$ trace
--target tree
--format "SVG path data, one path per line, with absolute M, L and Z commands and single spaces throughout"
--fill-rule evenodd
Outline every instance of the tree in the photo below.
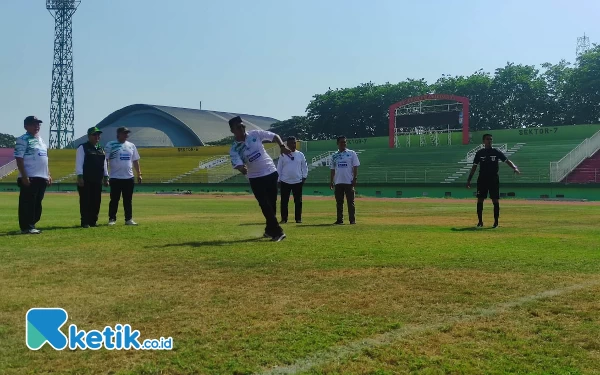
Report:
M 15 145 L 16 139 L 14 136 L 7 134 L 0 133 L 0 148 L 13 148 Z
M 570 113 L 570 123 L 595 123 L 600 121 L 600 45 L 594 45 L 594 47 L 577 58 L 577 66 L 569 77 L 569 84 L 565 87 L 566 94 L 572 101 L 572 107 Z
M 490 95 L 490 90 L 493 80 L 489 73 L 480 70 L 467 77 L 461 76 L 453 77 L 444 75 L 432 85 L 434 92 L 441 94 L 452 94 L 469 98 L 470 106 L 470 115 L 469 121 L 471 130 L 478 130 L 489 129 L 489 120 L 491 116 L 493 105 Z
M 209 142 L 205 143 L 210 146 L 231 145 L 234 140 L 234 138 L 233 136 L 229 136 L 227 137 L 226 137 L 217 141 Z
M 572 94 L 575 91 L 571 88 L 573 69 L 568 62 L 562 60 L 557 64 L 545 63 L 541 65 L 545 70 L 541 77 L 546 81 L 547 91 L 547 113 L 543 120 L 544 125 L 556 125 L 570 123 L 574 120 L 573 105 L 573 99 Z
M 492 84 L 490 88 L 490 98 L 493 102 L 492 111 L 488 120 L 489 129 L 508 129 L 543 125 L 543 119 L 548 111 L 547 104 L 547 86 L 545 81 L 534 66 L 508 63 L 505 67 L 496 69 Z
M 271 127 L 269 130 L 281 136 L 284 141 L 288 136 L 293 136 L 300 140 L 313 140 L 309 121 L 307 120 L 306 116 L 294 116 L 287 120 L 277 122 L 271 125 Z
M 388 106 L 407 97 L 421 95 L 430 92 L 429 86 L 423 79 L 417 80 L 410 79 L 396 84 L 387 83 L 377 86 L 370 82 L 353 88 L 330 90 L 323 94 L 315 95 L 307 108 L 307 116 L 312 134 L 312 139 L 329 139 L 341 134 L 351 138 L 378 136 L 388 135 Z

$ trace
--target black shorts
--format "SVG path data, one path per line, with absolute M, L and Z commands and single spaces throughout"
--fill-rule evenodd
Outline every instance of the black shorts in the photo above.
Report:
M 499 193 L 499 177 L 493 177 L 491 178 L 482 178 L 478 179 L 477 184 L 477 198 L 482 198 L 484 199 L 488 197 L 488 193 L 491 199 L 499 199 L 500 194 Z

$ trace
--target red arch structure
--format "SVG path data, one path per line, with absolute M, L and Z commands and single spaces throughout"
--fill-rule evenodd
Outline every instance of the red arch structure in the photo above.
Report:
M 428 94 L 419 96 L 408 98 L 394 104 L 389 107 L 389 147 L 394 149 L 395 127 L 395 112 L 397 108 L 405 106 L 412 103 L 428 100 L 450 100 L 462 103 L 463 118 L 462 129 L 462 144 L 469 144 L 469 98 L 446 94 Z

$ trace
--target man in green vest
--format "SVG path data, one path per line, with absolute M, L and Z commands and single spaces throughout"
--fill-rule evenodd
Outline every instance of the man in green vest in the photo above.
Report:
M 78 190 L 80 199 L 80 204 L 81 228 L 96 227 L 101 203 L 102 185 L 108 186 L 108 172 L 104 149 L 99 144 L 101 132 L 97 127 L 92 127 L 87 130 L 88 138 L 88 142 L 82 144 L 77 148 L 76 157 L 76 169 Z

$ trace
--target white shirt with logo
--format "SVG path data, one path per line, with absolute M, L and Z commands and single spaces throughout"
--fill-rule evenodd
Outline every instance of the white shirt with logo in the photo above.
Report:
M 233 168 L 239 166 L 246 165 L 248 171 L 247 178 L 256 178 L 266 176 L 278 171 L 272 159 L 267 153 L 263 145 L 262 141 L 272 141 L 276 134 L 265 130 L 251 130 L 246 133 L 246 137 L 245 141 L 241 142 L 234 141 L 231 146 L 230 151 L 231 161 Z
M 28 177 L 35 177 L 47 179 L 49 178 L 47 147 L 42 138 L 38 136 L 34 136 L 28 133 L 16 138 L 16 142 L 14 150 L 14 157 L 23 159 L 25 171 Z M 20 171 L 18 177 L 22 177 Z
M 121 179 L 130 179 L 134 177 L 133 170 L 133 161 L 138 161 L 140 157 L 136 147 L 133 143 L 126 141 L 122 143 L 115 140 L 107 143 L 105 147 L 106 160 L 109 162 L 110 178 Z
M 302 179 L 307 178 L 308 170 L 307 163 L 304 154 L 297 150 L 289 155 L 280 155 L 277 166 L 277 170 L 279 175 L 279 180 L 288 184 L 296 184 L 302 182 Z
M 337 152 L 331 156 L 332 160 L 331 169 L 335 169 L 334 182 L 335 185 L 340 184 L 351 184 L 354 177 L 353 172 L 353 167 L 358 167 L 360 164 L 358 157 L 355 151 L 348 149 L 341 152 Z

